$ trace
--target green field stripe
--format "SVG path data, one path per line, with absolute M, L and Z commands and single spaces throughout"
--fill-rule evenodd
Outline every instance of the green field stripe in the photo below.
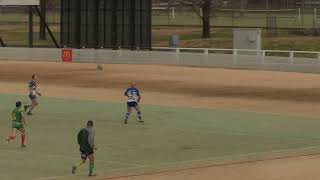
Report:
M 27 147 L 20 155 L 20 150 L 13 149 L 14 146 L 19 146 L 20 138 L 7 145 L 0 143 L 0 149 L 2 159 L 0 173 L 9 175 L 3 179 L 9 180 L 20 179 L 31 180 L 42 178 L 59 176 L 61 180 L 68 180 L 85 179 L 85 175 L 69 176 L 71 165 L 80 157 L 76 137 L 79 130 L 85 126 L 87 120 L 94 120 L 96 131 L 96 143 L 99 149 L 96 153 L 97 159 L 97 169 L 100 175 L 124 174 L 132 172 L 179 166 L 187 166 L 194 163 L 218 163 L 250 159 L 256 159 L 276 155 L 283 155 L 313 152 L 320 152 L 320 122 L 318 118 L 312 118 L 301 116 L 294 116 L 283 114 L 273 114 L 252 112 L 230 111 L 225 110 L 151 105 L 142 104 L 144 124 L 137 123 L 133 112 L 128 125 L 123 125 L 123 119 L 126 108 L 125 103 L 43 97 L 39 98 L 40 106 L 35 109 L 33 116 L 26 116 L 27 124 Z M 10 113 L 14 107 L 14 103 L 18 100 L 28 100 L 26 96 L 0 94 L 0 122 L 0 131 L 5 133 L 0 138 L 5 138 L 6 132 L 9 133 L 11 129 Z M 87 169 L 83 167 L 79 173 L 86 173 Z M 12 163 L 7 165 L 8 160 Z

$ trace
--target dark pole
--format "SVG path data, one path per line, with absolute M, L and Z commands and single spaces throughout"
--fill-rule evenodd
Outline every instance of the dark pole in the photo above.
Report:
M 28 45 L 31 49 L 33 46 L 33 17 L 32 6 L 28 6 L 29 10 L 29 30 L 28 39 L 29 45 Z
M 135 0 L 131 0 L 130 9 L 131 14 L 130 27 L 131 30 L 130 35 L 130 43 L 129 43 L 131 47 L 132 51 L 133 50 L 138 46 L 135 43 L 135 24 L 136 26 L 135 18 L 135 14 L 138 13 L 138 12 L 135 7 Z
M 86 5 L 85 9 L 86 11 L 84 12 L 86 12 L 85 16 L 86 14 L 85 19 L 85 39 L 83 43 L 81 44 L 81 48 L 84 47 L 88 46 L 89 45 L 88 40 L 88 28 L 89 30 L 88 23 L 89 8 L 88 5 L 89 7 L 89 2 L 88 2 L 89 0 L 84 1 L 86 2 L 85 7 Z
M 113 49 L 117 49 L 118 47 L 118 34 L 117 17 L 117 11 L 118 13 L 117 6 L 117 0 L 113 0 L 112 3 L 113 3 L 112 14 L 112 38 L 111 36 L 112 40 L 112 43 Z
M 40 40 L 46 40 L 46 31 L 45 26 L 47 7 L 46 8 L 47 4 L 47 0 L 40 0 L 40 6 L 41 16 L 42 16 L 44 20 L 43 21 L 41 17 L 40 22 L 40 35 L 39 33 Z
M 148 44 L 151 51 L 152 49 L 152 1 L 147 1 L 149 4 L 148 8 L 150 9 L 148 10 L 147 10 L 149 14 L 148 15 L 149 26 L 148 27 L 148 39 L 149 37 Z
M 100 48 L 99 45 L 100 45 L 99 42 L 99 35 L 100 37 L 99 30 L 99 16 L 100 6 L 100 2 L 99 0 L 95 0 L 94 2 L 95 4 L 94 19 L 95 17 L 94 22 L 94 33 L 95 31 L 94 38 L 94 48 Z
M 106 18 L 107 12 L 106 14 L 107 8 L 107 3 L 108 2 L 104 1 L 103 14 L 103 40 L 102 47 L 105 48 L 106 46 Z
M 64 36 L 64 24 L 63 22 L 65 18 L 64 15 L 64 10 L 65 12 L 64 6 L 65 8 L 63 0 L 60 0 L 60 6 L 61 4 L 60 9 L 60 42 L 61 46 L 65 45 L 65 41 L 64 43 L 65 40 L 63 34 Z
M 125 1 L 123 0 L 122 1 L 121 14 L 122 18 L 121 23 L 121 42 L 120 49 L 123 45 L 124 47 L 124 29 L 125 15 L 124 17 L 125 13 L 124 11 L 125 7 L 125 3 L 124 5 Z

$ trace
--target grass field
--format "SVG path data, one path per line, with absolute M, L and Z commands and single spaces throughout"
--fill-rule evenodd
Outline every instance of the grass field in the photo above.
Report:
M 231 26 L 254 27 L 267 27 L 267 20 L 268 14 L 252 13 L 242 16 L 236 17 L 232 17 L 232 14 L 223 15 L 221 16 L 217 15 L 217 16 L 211 18 L 211 26 L 228 26 L 233 27 Z M 302 15 L 300 20 L 297 15 L 280 15 L 272 14 L 268 16 L 273 16 L 277 17 L 277 26 L 280 28 L 307 28 L 318 27 L 320 22 L 318 17 L 316 17 L 312 14 L 308 14 Z M 183 13 L 180 12 L 175 14 L 175 19 L 172 19 L 169 14 L 163 14 L 165 13 L 158 14 L 153 16 L 153 25 L 201 25 L 202 22 L 198 15 L 191 12 L 187 12 Z
M 276 114 L 200 109 L 181 107 L 170 107 L 154 105 L 143 105 L 143 116 L 146 123 L 141 125 L 132 118 L 128 125 L 121 124 L 125 107 L 124 103 L 89 101 L 72 99 L 50 98 L 40 98 L 40 106 L 32 117 L 28 117 L 27 138 L 28 147 L 24 149 L 18 148 L 20 140 L 8 145 L 3 142 L 0 146 L 1 157 L 0 166 L 0 178 L 7 180 L 19 179 L 30 180 L 59 179 L 63 180 L 86 179 L 87 167 L 83 167 L 75 177 L 70 174 L 71 166 L 79 157 L 76 136 L 77 132 L 85 123 L 89 119 L 94 119 L 97 133 L 96 138 L 98 146 L 96 168 L 101 178 L 121 174 L 127 174 L 132 172 L 161 169 L 168 169 L 195 165 L 199 163 L 213 163 L 263 158 L 276 154 L 281 156 L 302 151 L 310 151 L 316 149 L 320 146 L 320 123 L 319 119 Z M 0 125 L 1 137 L 3 141 L 10 128 L 10 112 L 15 101 L 20 100 L 27 102 L 27 97 L 15 95 L 0 94 Z

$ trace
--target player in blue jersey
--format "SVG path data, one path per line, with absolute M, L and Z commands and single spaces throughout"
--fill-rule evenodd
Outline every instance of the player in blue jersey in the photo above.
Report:
M 31 101 L 31 104 L 29 105 L 25 105 L 24 108 L 25 112 L 27 112 L 27 115 L 32 115 L 32 112 L 34 108 L 38 105 L 37 96 L 41 96 L 41 93 L 37 91 L 37 78 L 36 74 L 34 74 L 32 75 L 32 79 L 33 80 L 29 81 L 28 90 L 29 88 L 29 97 Z
M 141 115 L 141 111 L 138 103 L 140 102 L 141 98 L 141 96 L 139 91 L 135 86 L 137 85 L 133 82 L 129 88 L 125 91 L 124 96 L 128 97 L 127 104 L 127 111 L 124 122 L 126 125 L 128 121 L 128 119 L 132 111 L 132 107 L 133 108 L 137 111 L 137 116 L 139 120 L 139 122 L 145 122 L 142 119 Z

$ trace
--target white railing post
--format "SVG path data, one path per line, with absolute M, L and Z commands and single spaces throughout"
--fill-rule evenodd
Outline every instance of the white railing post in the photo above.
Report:
M 299 60 L 305 56 L 300 57 L 296 54 L 305 54 L 309 55 L 310 54 L 314 55 L 312 59 L 320 66 L 320 51 L 301 51 L 279 50 L 262 50 L 228 49 L 203 48 L 181 48 L 159 47 L 153 47 L 152 50 L 155 51 L 160 51 L 171 52 L 175 62 L 171 62 L 179 65 L 184 64 L 184 57 L 187 57 L 189 53 L 193 53 L 202 54 L 204 59 L 203 63 L 200 65 L 206 64 L 210 64 L 212 59 L 213 61 L 216 57 L 215 54 L 223 54 L 233 65 L 237 65 L 241 64 L 241 51 L 248 52 L 255 52 L 261 56 L 256 58 L 256 64 L 278 64 L 293 65 L 297 63 L 299 64 L 303 64 L 303 62 L 300 63 Z M 274 62 L 277 57 L 281 59 L 285 58 L 287 62 L 278 61 Z M 271 55 L 273 56 L 268 56 L 268 53 L 276 53 Z M 304 65 L 313 65 L 315 64 L 306 63 Z M 284 58 L 283 54 L 289 54 Z M 121 54 L 118 50 L 118 54 Z M 227 53 L 221 53 L 227 51 Z M 189 52 L 186 54 L 183 52 Z
M 291 64 L 295 63 L 293 61 L 294 57 L 294 53 L 295 52 L 291 51 L 289 53 L 290 64 Z
M 237 57 L 238 53 L 237 49 L 233 49 L 233 64 L 236 65 L 237 63 Z
M 170 8 L 172 9 L 172 20 L 175 20 L 175 7 Z
M 265 59 L 266 51 L 264 49 L 262 52 L 262 60 L 261 58 L 262 62 L 260 63 L 265 64 Z
M 176 48 L 176 64 L 179 65 L 180 65 L 180 49 L 178 48 Z
M 204 61 L 207 67 L 209 64 L 209 55 L 208 57 L 209 53 L 209 49 L 204 49 L 204 51 L 205 57 L 204 55 L 205 60 Z

